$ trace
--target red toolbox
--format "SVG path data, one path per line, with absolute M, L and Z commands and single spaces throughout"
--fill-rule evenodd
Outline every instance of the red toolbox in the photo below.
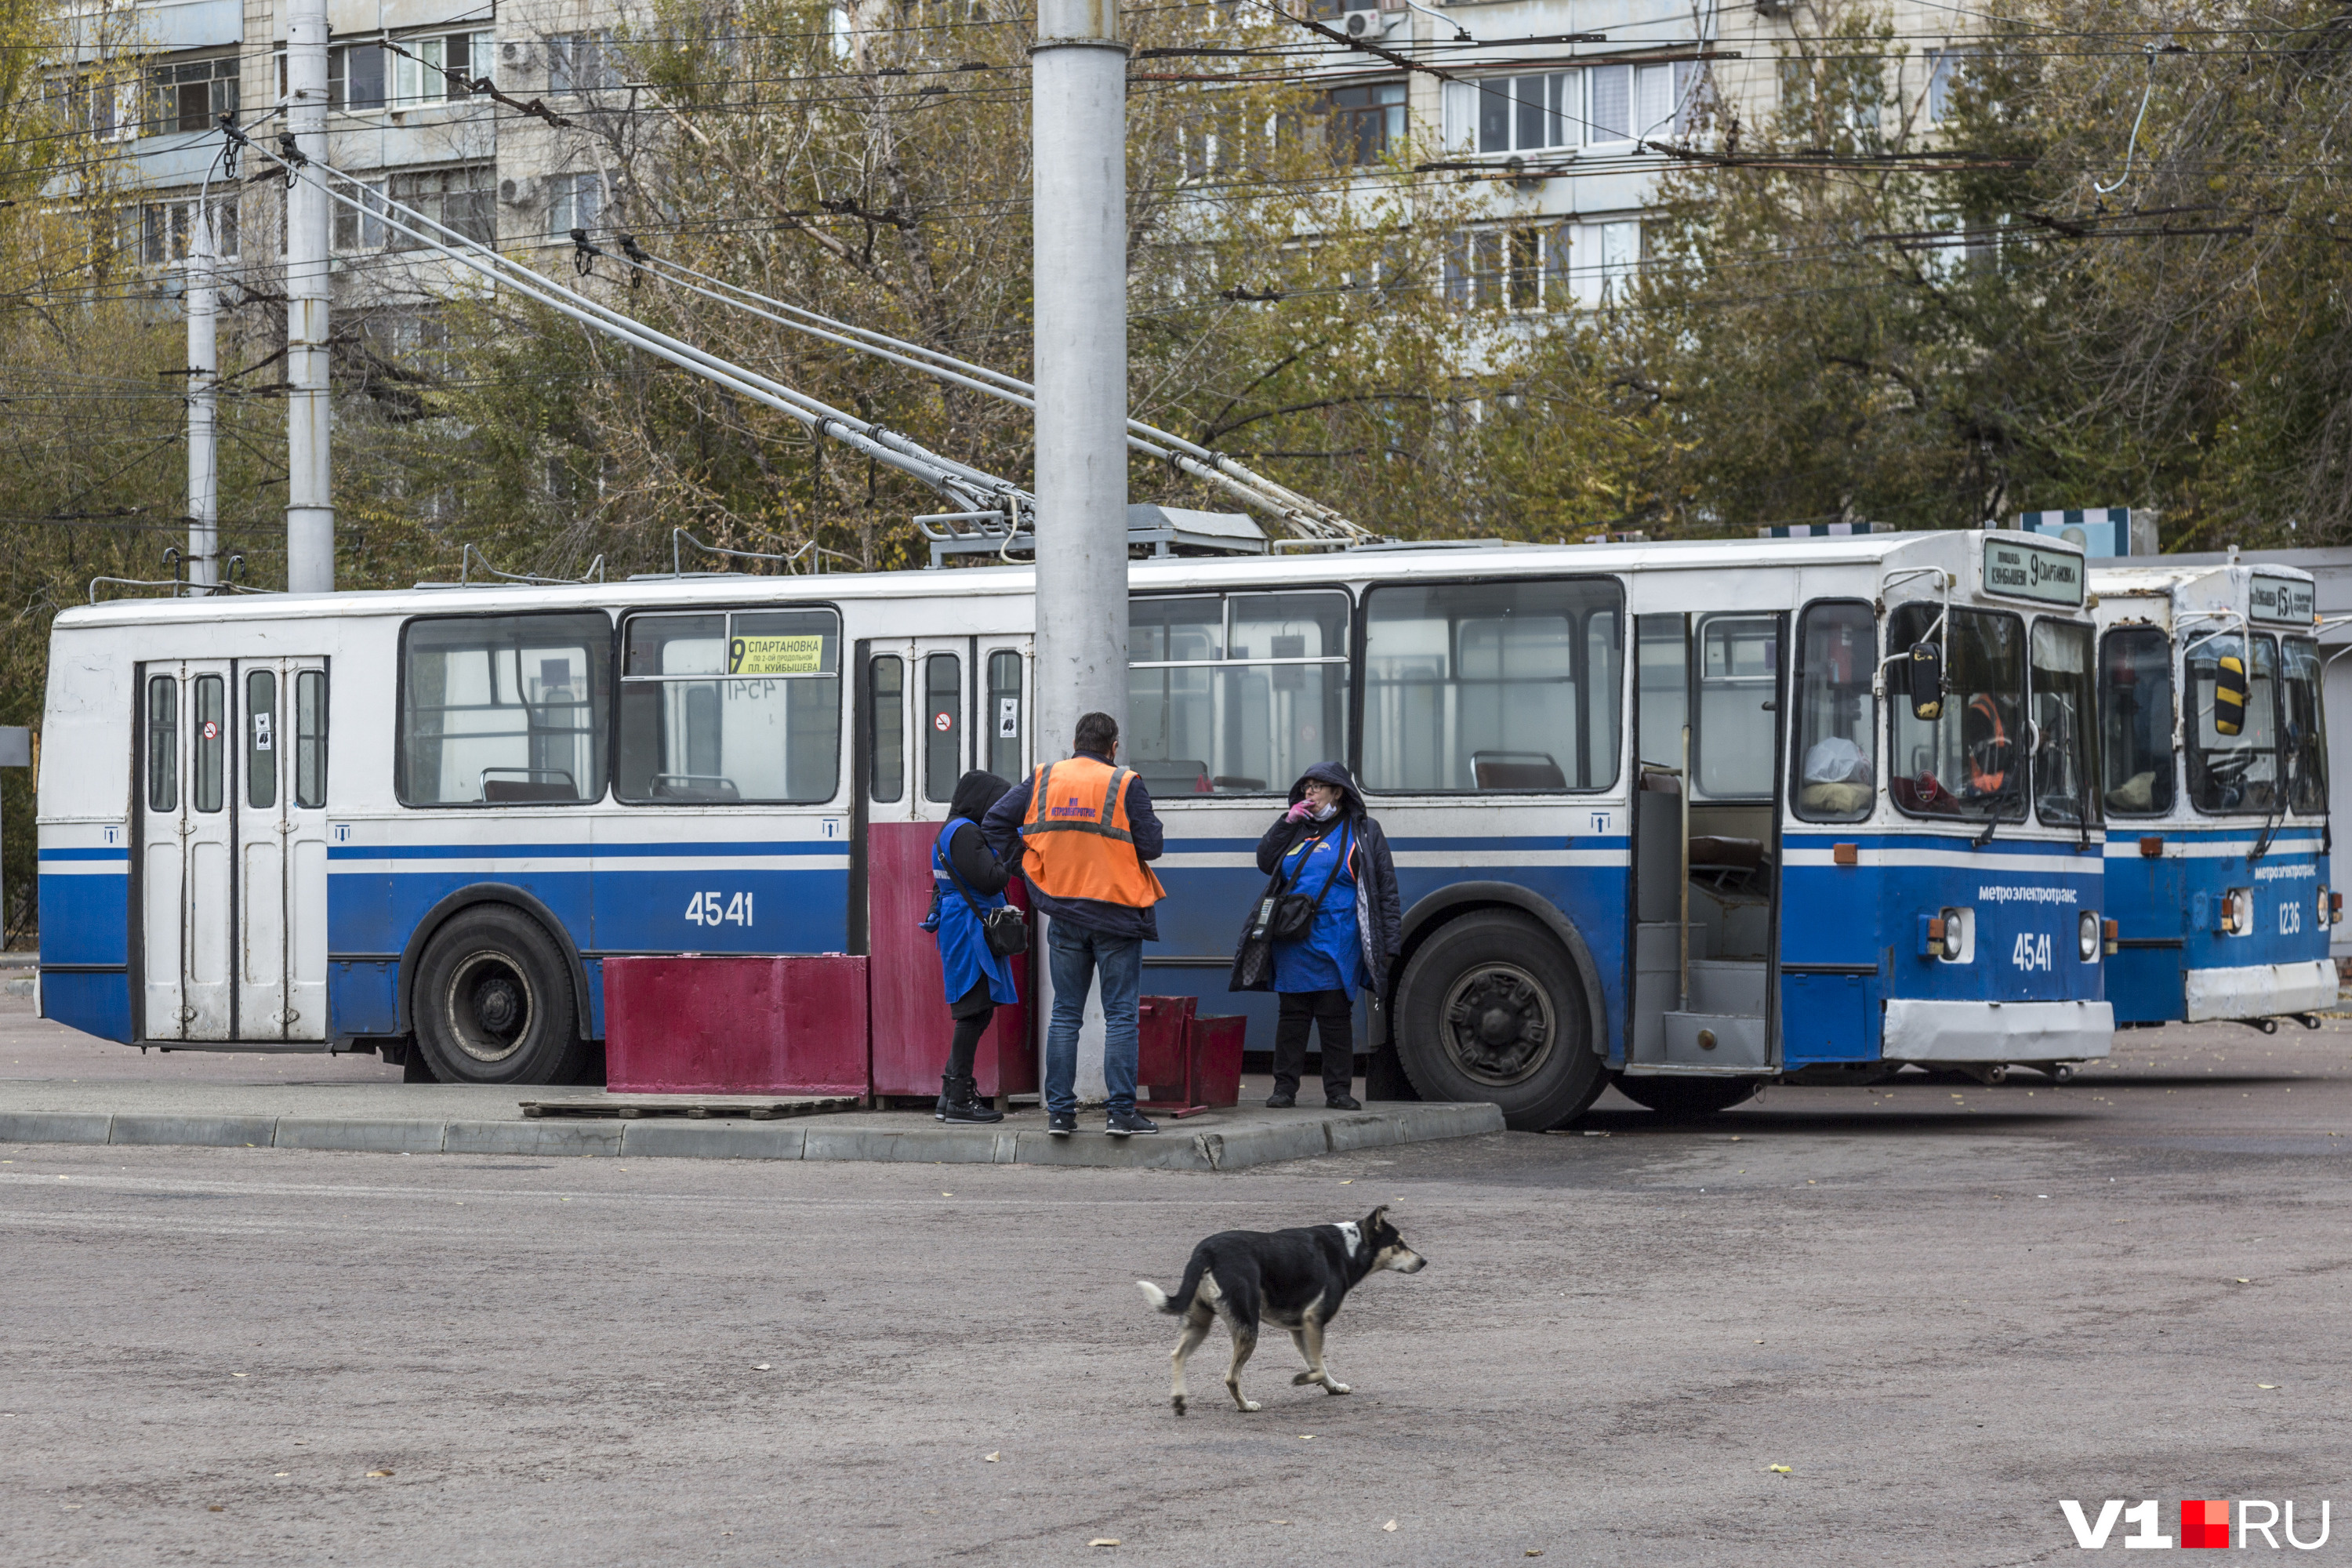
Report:
M 1196 997 L 1143 997 L 1139 999 L 1139 1104 L 1180 1118 L 1210 1109 L 1232 1107 L 1237 1103 L 1246 1019 L 1240 1016 L 1198 1017 Z
M 832 954 L 803 957 L 690 956 L 609 958 L 603 963 L 608 1088 L 638 1094 L 674 1092 L 866 1096 L 870 1092 L 866 957 Z

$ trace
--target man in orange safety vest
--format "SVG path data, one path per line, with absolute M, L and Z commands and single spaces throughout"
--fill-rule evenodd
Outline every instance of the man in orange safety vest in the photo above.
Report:
M 1054 995 L 1046 1044 L 1044 1094 L 1053 1136 L 1067 1137 L 1076 1131 L 1075 1081 L 1077 1043 L 1087 992 L 1098 977 L 1105 1020 L 1104 1074 L 1108 1100 L 1106 1132 L 1118 1137 L 1160 1131 L 1135 1109 L 1141 942 L 1158 940 L 1154 907 L 1166 891 L 1147 863 L 1163 853 L 1163 831 L 1140 775 L 1116 763 L 1119 732 L 1111 715 L 1091 711 L 1077 721 L 1073 756 L 1044 766 L 1002 798 L 982 821 L 982 834 L 1002 862 L 1018 842 L 1033 903 L 1049 918 L 1047 953 Z

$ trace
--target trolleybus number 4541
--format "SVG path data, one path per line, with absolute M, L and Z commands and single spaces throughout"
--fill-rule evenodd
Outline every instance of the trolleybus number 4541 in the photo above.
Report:
M 699 891 L 691 898 L 683 916 L 690 923 L 711 926 L 732 924 L 750 927 L 753 924 L 753 895 L 749 892 L 737 892 L 730 898 L 721 891 Z
M 2050 971 L 2053 968 L 2052 936 L 2047 932 L 2037 933 L 2022 932 L 2017 936 L 2012 951 L 2012 965 L 2023 971 L 2036 970 Z

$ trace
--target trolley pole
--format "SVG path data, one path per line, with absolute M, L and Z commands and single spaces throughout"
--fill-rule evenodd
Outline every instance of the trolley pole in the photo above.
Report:
M 320 167 L 327 156 L 328 63 L 328 0 L 292 0 L 288 14 L 288 123 L 297 152 L 310 162 L 295 171 L 287 199 L 289 492 L 287 589 L 297 594 L 331 592 L 334 586 L 334 534 L 330 462 L 331 413 L 329 399 L 330 202 Z
M 216 416 L 217 395 L 217 291 L 213 271 L 212 220 L 209 207 L 200 202 L 186 266 L 184 305 L 188 335 L 188 583 L 200 591 L 217 583 L 218 481 Z
M 1095 710 L 1127 719 L 1127 331 L 1124 149 L 1126 46 L 1118 38 L 1117 0 L 1039 0 L 1038 41 L 1033 51 L 1034 268 L 1036 461 L 1036 736 L 1040 759 L 1062 755 L 1080 715 Z

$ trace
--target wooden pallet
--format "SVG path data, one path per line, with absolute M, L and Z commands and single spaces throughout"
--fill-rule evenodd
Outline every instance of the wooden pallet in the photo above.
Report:
M 530 1101 L 519 1102 L 527 1119 L 635 1119 L 662 1117 L 695 1119 L 739 1119 L 765 1121 L 821 1114 L 856 1109 L 857 1097 L 837 1096 L 780 1100 L 743 1101 L 697 1100 L 685 1099 Z

